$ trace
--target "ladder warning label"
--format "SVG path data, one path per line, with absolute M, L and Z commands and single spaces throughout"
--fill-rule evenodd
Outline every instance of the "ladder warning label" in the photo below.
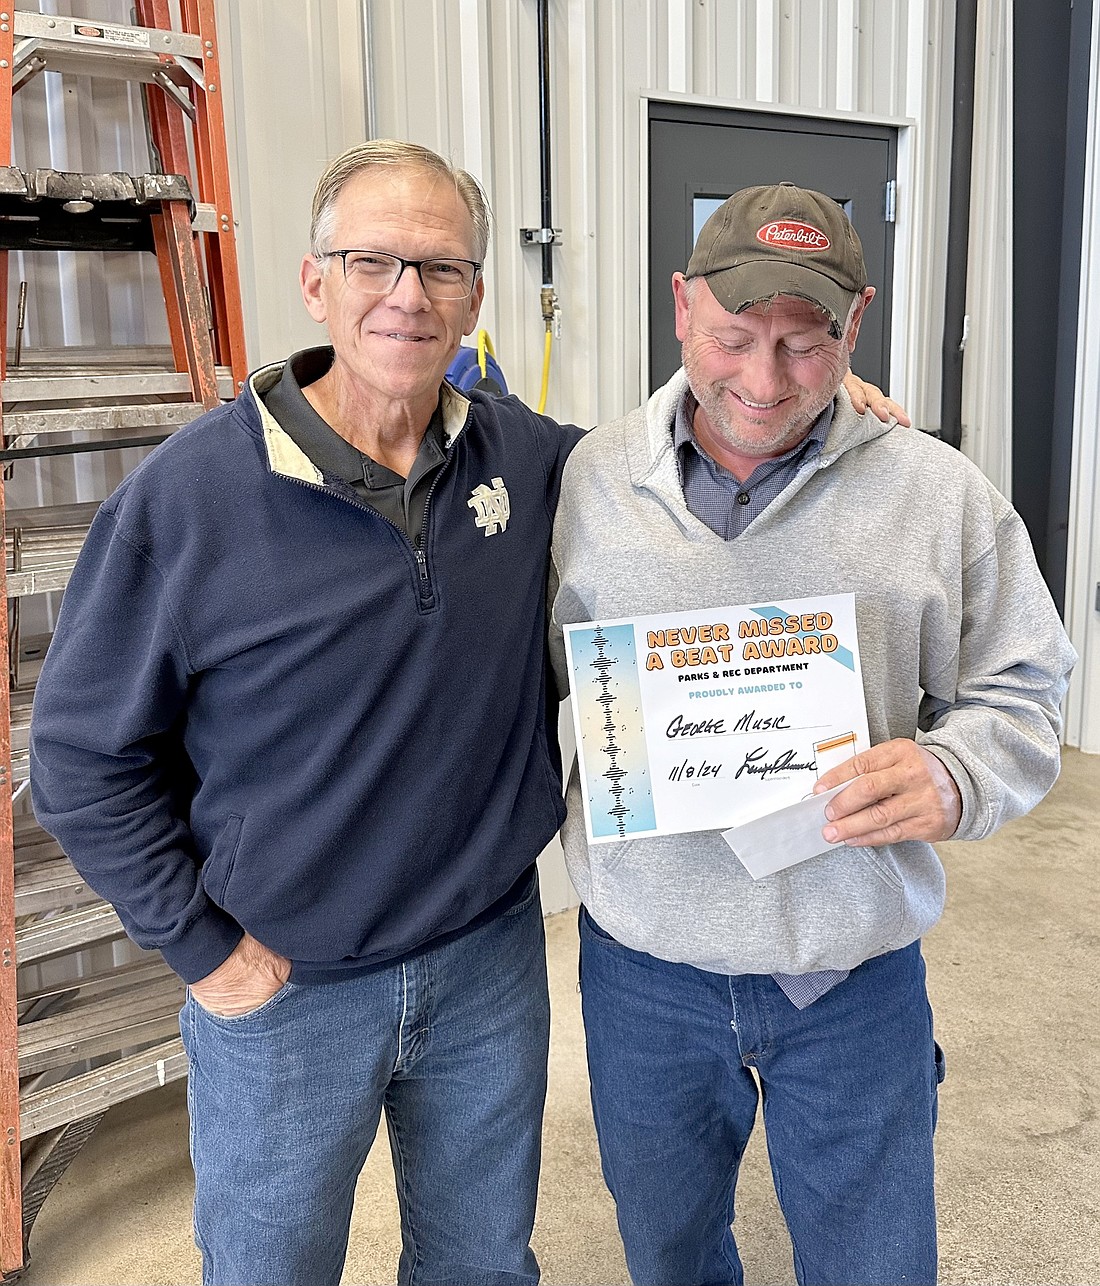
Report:
M 146 48 L 150 47 L 150 33 L 129 27 L 104 26 L 82 23 L 73 26 L 73 33 L 75 37 L 91 40 L 100 40 L 112 44 Z

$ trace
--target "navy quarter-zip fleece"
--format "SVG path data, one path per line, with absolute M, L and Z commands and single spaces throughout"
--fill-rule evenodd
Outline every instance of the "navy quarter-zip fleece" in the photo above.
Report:
M 549 541 L 563 461 L 582 433 L 531 413 L 517 398 L 465 397 L 444 386 L 446 460 L 433 484 L 419 552 L 400 529 L 315 468 L 257 397 L 282 368 L 258 371 L 236 402 L 208 413 L 155 450 L 101 507 L 71 579 L 36 694 L 32 730 L 32 793 L 37 814 L 91 886 L 114 905 L 133 940 L 158 949 L 186 982 L 200 980 L 227 957 L 244 930 L 293 962 L 295 978 L 394 960 L 470 923 L 507 892 L 559 827 L 564 812 L 556 743 L 546 721 L 545 592 Z M 507 489 L 507 523 L 479 527 L 475 494 Z

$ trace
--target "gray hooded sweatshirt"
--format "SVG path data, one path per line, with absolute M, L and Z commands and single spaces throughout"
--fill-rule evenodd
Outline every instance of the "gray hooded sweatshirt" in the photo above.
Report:
M 979 839 L 1033 807 L 1054 783 L 1059 767 L 1060 706 L 1075 656 L 1036 564 L 1027 532 L 1012 507 L 962 454 L 923 434 L 856 415 L 842 388 L 826 445 L 737 540 L 726 542 L 690 513 L 684 502 L 672 437 L 676 409 L 687 385 L 682 370 L 639 409 L 586 435 L 566 464 L 555 527 L 552 650 L 561 686 L 566 684 L 562 624 L 844 593 L 854 594 L 871 743 L 910 737 L 943 760 L 962 793 L 962 817 L 955 839 Z M 931 844 L 912 841 L 874 848 L 836 848 L 754 883 L 721 837 L 713 831 L 587 845 L 577 769 L 574 765 L 562 835 L 570 877 L 597 922 L 621 943 L 664 959 L 722 973 L 792 973 L 848 968 L 916 940 L 938 920 L 944 904 L 945 872 Z

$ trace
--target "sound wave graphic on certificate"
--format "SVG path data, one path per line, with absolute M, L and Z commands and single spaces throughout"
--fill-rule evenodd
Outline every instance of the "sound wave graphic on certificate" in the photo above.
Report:
M 635 633 L 631 625 L 599 626 L 570 631 L 571 684 L 586 784 L 585 804 L 592 836 L 624 838 L 638 832 L 651 832 L 656 826 L 649 763 L 644 733 Z

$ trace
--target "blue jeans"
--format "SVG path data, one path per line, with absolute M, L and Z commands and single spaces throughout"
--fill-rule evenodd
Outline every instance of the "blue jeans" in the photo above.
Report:
M 743 1273 L 731 1226 L 739 1165 L 756 1117 L 759 1091 L 775 1188 L 792 1238 L 797 1280 L 804 1286 L 896 1286 L 936 1282 L 936 1244 L 932 1145 L 943 1060 L 934 1040 L 919 942 L 866 962 L 807 1009 L 798 1011 L 769 976 L 713 974 L 625 948 L 581 912 L 581 983 L 594 1111 L 605 1179 L 614 1197 L 630 1275 L 636 1286 L 741 1286 Z
M 398 1280 L 403 1285 L 504 1286 L 538 1282 L 539 1269 L 529 1244 L 535 1208 L 546 1078 L 549 1018 L 543 925 L 536 878 L 519 904 L 491 923 L 400 964 L 331 984 L 304 986 L 291 981 L 258 1009 L 235 1019 L 213 1016 L 189 996 L 180 1017 L 188 1057 L 192 1157 L 196 1176 L 195 1231 L 207 1286 L 337 1286 L 344 1263 L 355 1184 L 385 1110 L 403 1230 Z

